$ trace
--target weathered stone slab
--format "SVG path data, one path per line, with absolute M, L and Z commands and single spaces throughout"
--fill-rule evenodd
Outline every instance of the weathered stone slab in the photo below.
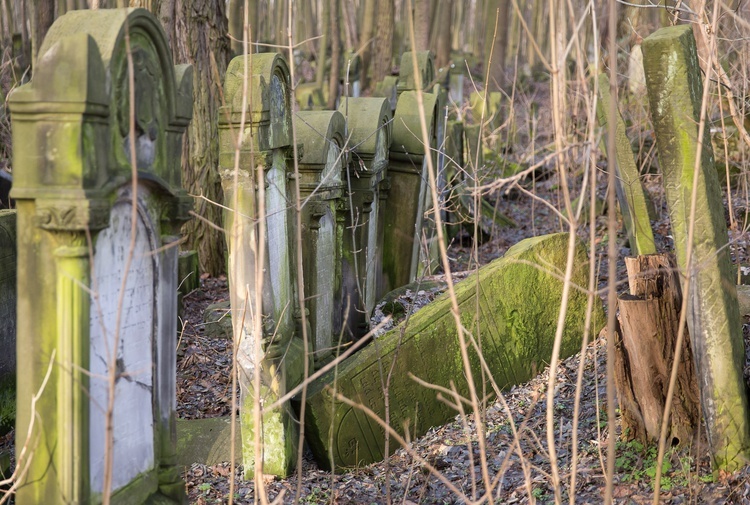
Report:
M 422 95 L 431 145 L 425 146 L 422 140 L 419 112 L 416 91 L 404 91 L 400 96 L 393 122 L 393 131 L 390 149 L 390 163 L 388 169 L 390 184 L 389 197 L 385 218 L 383 270 L 383 294 L 413 281 L 417 273 L 423 236 L 422 232 L 429 188 L 427 168 L 427 156 L 433 156 L 433 166 L 436 166 L 435 157 L 437 109 L 437 95 L 428 92 Z
M 16 249 L 16 210 L 0 210 L 0 321 L 3 321 L 0 325 L 0 382 L 8 379 L 15 380 L 16 364 Z
M 443 295 L 411 317 L 406 327 L 402 325 L 378 338 L 359 353 L 342 362 L 337 369 L 315 381 L 309 388 L 305 422 L 307 440 L 319 464 L 325 467 L 350 468 L 384 458 L 384 433 L 377 423 L 359 410 L 334 399 L 331 387 L 338 393 L 370 409 L 382 418 L 386 415 L 380 371 L 395 364 L 390 385 L 390 425 L 402 435 L 406 423 L 411 437 L 419 436 L 432 426 L 444 423 L 458 413 L 437 399 L 437 391 L 419 386 L 409 375 L 449 389 L 454 383 L 460 395 L 468 394 L 456 330 L 447 295 Z M 558 234 L 528 239 L 511 248 L 505 256 L 480 269 L 477 277 L 473 276 L 455 286 L 463 326 L 476 334 L 481 333 L 484 358 L 501 388 L 527 381 L 550 360 L 562 291 L 562 281 L 548 272 L 565 270 L 568 234 Z M 565 357 L 579 351 L 588 296 L 574 289 L 571 294 L 560 356 Z M 580 286 L 587 286 L 587 259 L 584 247 L 579 243 L 576 252 L 573 282 Z M 481 384 L 480 363 L 475 351 L 470 349 L 470 360 L 475 381 Z M 597 297 L 594 322 L 597 330 L 603 320 L 602 307 Z M 477 281 L 479 285 L 478 303 L 476 291 Z M 391 450 L 397 449 L 392 441 Z
M 413 91 L 417 90 L 417 74 L 415 74 L 411 51 L 407 51 L 402 54 L 400 62 L 399 77 L 397 84 L 397 92 L 399 96 L 405 91 Z M 417 54 L 417 66 L 421 85 L 423 91 L 429 91 L 433 89 L 434 82 L 436 74 L 435 69 L 434 58 L 431 51 L 419 51 Z
M 293 207 L 288 203 L 294 200 L 288 160 L 291 149 L 290 75 L 287 63 L 279 53 L 253 54 L 248 74 L 252 102 L 246 104 L 246 122 L 238 139 L 242 118 L 245 59 L 242 55 L 230 61 L 224 85 L 224 93 L 228 104 L 219 111 L 219 171 L 224 192 L 224 215 L 228 252 L 228 273 L 234 335 L 238 356 L 244 464 L 246 476 L 251 478 L 255 470 L 255 458 L 253 413 L 255 402 L 271 403 L 299 383 L 303 374 L 304 354 L 299 327 L 301 314 L 297 305 L 295 260 Z M 263 473 L 284 476 L 292 471 L 296 462 L 298 430 L 296 418 L 289 405 L 285 404 L 273 411 L 264 411 L 261 439 L 263 446 Z M 265 251 L 261 292 L 256 277 L 258 253 L 262 247 Z M 256 367 L 261 369 L 261 398 L 255 398 L 253 380 Z M 257 221 L 265 219 L 266 231 L 265 240 L 258 244 Z M 256 182 L 261 170 L 265 181 L 264 193 L 260 193 Z M 253 307 L 259 296 L 262 301 L 262 314 L 256 314 Z M 255 339 L 262 341 L 262 355 L 256 355 Z M 255 334 L 256 318 L 261 318 L 261 335 Z M 265 214 L 260 216 L 260 198 L 264 198 Z M 239 155 L 239 172 L 234 171 L 235 155 Z
M 375 97 L 383 97 L 388 98 L 392 114 L 395 111 L 398 98 L 397 86 L 398 80 L 398 76 L 385 76 L 383 80 L 375 84 L 372 96 Z
M 231 461 L 231 446 L 234 439 L 235 446 L 235 463 L 240 464 L 242 460 L 242 439 L 240 435 L 241 428 L 238 421 L 235 426 L 235 439 L 231 435 L 231 417 L 220 417 L 219 418 L 197 419 L 177 419 L 177 465 L 182 468 L 188 468 L 195 463 L 211 466 Z
M 177 250 L 174 246 L 192 203 L 181 186 L 181 151 L 183 134 L 192 114 L 192 69 L 188 66 L 174 67 L 165 34 L 154 16 L 144 9 L 71 11 L 55 21 L 40 49 L 33 80 L 15 91 L 10 99 L 13 123 L 14 165 L 13 197 L 17 200 L 18 259 L 17 354 L 19 372 L 16 447 L 19 464 L 25 467 L 27 435 L 33 455 L 16 495 L 16 504 L 98 503 L 109 493 L 113 503 L 184 503 L 184 487 L 175 464 L 175 342 L 177 315 Z M 134 124 L 130 125 L 127 52 L 132 53 L 136 97 Z M 109 453 L 112 459 L 111 486 L 104 475 Z M 112 408 L 112 430 L 108 429 L 106 410 Z M 131 180 L 133 164 L 138 172 L 135 189 Z M 41 392 L 33 412 L 31 398 Z M 125 32 L 129 32 L 130 46 L 126 51 Z M 130 152 L 131 139 L 135 144 L 135 160 Z
M 615 119 L 615 153 L 607 153 L 610 163 L 615 163 L 617 175 L 615 187 L 631 249 L 635 255 L 646 255 L 656 253 L 652 229 L 648 212 L 647 202 L 648 198 L 641 183 L 639 170 L 636 165 L 631 146 L 626 134 L 626 127 L 618 108 Z M 599 78 L 599 100 L 597 104 L 597 112 L 599 122 L 603 129 L 608 128 L 611 99 L 610 92 L 610 83 L 606 74 L 601 74 Z M 607 142 L 603 142 L 606 151 Z
M 335 110 L 314 112 L 301 112 L 294 118 L 298 141 L 302 146 L 302 153 L 298 166 L 300 177 L 300 194 L 305 204 L 302 210 L 302 251 L 306 307 L 309 311 L 309 321 L 312 331 L 311 340 L 313 344 L 314 362 L 317 368 L 323 365 L 334 355 L 334 347 L 341 332 L 342 325 L 349 315 L 344 313 L 347 305 L 343 298 L 341 269 L 344 255 L 342 250 L 345 233 L 345 218 L 342 176 L 346 162 L 343 149 L 345 142 L 345 120 L 343 115 Z
M 700 387 L 702 408 L 715 467 L 731 471 L 746 463 L 750 446 L 750 437 L 747 393 L 743 379 L 744 349 L 735 283 L 732 272 L 720 185 L 715 169 L 708 128 L 704 130 L 703 138 L 697 138 L 703 90 L 702 76 L 691 25 L 680 25 L 659 30 L 644 40 L 642 47 L 650 106 L 680 272 L 691 277 L 687 319 Z M 688 229 L 693 203 L 695 207 L 694 234 L 692 264 L 687 264 Z M 703 147 L 696 171 L 696 155 L 699 142 Z M 697 200 L 692 202 L 693 182 L 697 182 Z
M 376 304 L 381 277 L 383 257 L 384 215 L 384 184 L 387 184 L 388 151 L 391 140 L 391 115 L 389 103 L 385 98 L 357 98 L 342 102 L 338 111 L 347 114 L 347 127 L 351 136 L 349 141 L 351 152 L 346 171 L 342 177 L 346 190 L 344 197 L 350 208 L 346 213 L 342 265 L 343 303 L 350 305 L 346 323 L 349 335 L 354 338 L 361 338 L 369 330 L 369 318 Z
M 199 260 L 197 251 L 193 250 L 189 251 L 180 251 L 178 258 L 178 274 L 179 290 L 181 295 L 185 295 L 199 288 L 200 286 L 200 279 Z

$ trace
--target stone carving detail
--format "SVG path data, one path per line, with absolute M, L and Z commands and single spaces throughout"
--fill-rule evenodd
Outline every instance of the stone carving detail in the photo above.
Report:
M 71 202 L 67 201 L 63 203 L 44 201 L 37 207 L 35 217 L 38 224 L 42 229 L 53 231 L 83 231 L 88 230 L 93 231 L 103 229 L 108 225 L 109 215 L 109 206 L 104 202 L 91 201 Z

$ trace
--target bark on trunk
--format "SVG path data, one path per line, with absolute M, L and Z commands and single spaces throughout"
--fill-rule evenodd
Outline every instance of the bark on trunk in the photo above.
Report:
M 635 438 L 643 442 L 658 441 L 678 335 L 681 300 L 680 287 L 674 264 L 667 255 L 649 255 L 625 259 L 631 293 L 620 296 L 616 345 L 615 380 L 622 413 L 623 434 L 629 439 Z M 691 444 L 696 436 L 700 418 L 700 406 L 698 386 L 690 342 L 686 335 L 683 343 L 677 380 L 671 411 L 669 435 L 673 445 Z
M 176 63 L 189 63 L 193 65 L 194 79 L 193 91 L 194 97 L 193 118 L 187 131 L 183 148 L 183 184 L 188 193 L 205 197 L 195 199 L 194 211 L 201 218 L 190 221 L 183 229 L 187 240 L 184 248 L 198 250 L 201 270 L 215 276 L 225 272 L 224 236 L 221 230 L 222 210 L 217 204 L 223 201 L 220 180 L 216 168 L 218 164 L 218 109 L 220 105 L 220 89 L 229 59 L 228 29 L 224 0 L 163 0 L 159 13 L 160 20 L 164 26 Z
M 380 81 L 386 76 L 391 74 L 392 66 L 392 56 L 394 21 L 394 0 L 379 0 L 379 6 L 377 18 L 375 42 L 373 49 L 374 56 L 372 69 L 373 71 L 372 79 L 375 81 Z
M 361 29 L 363 49 L 362 56 L 362 70 L 361 77 L 363 89 L 369 86 L 370 65 L 371 61 L 373 42 L 373 36 L 375 21 L 375 9 L 377 5 L 377 0 L 364 0 L 362 27 Z
M 335 109 L 335 106 L 338 95 L 339 83 L 339 70 L 341 55 L 340 33 L 338 29 L 331 31 L 331 65 L 329 77 L 329 91 L 328 96 L 327 109 L 331 110 Z M 334 27 L 338 26 L 337 22 L 339 11 L 339 2 L 335 0 L 331 2 L 330 13 L 329 26 Z
M 415 0 L 413 9 L 414 15 L 415 43 L 417 51 L 425 51 L 429 49 L 429 38 L 431 23 L 430 0 Z

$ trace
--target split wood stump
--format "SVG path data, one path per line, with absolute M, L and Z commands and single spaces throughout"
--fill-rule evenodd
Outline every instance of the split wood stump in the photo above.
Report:
M 672 260 L 667 255 L 656 254 L 625 258 L 630 292 L 620 296 L 616 344 L 615 380 L 622 413 L 623 434 L 629 439 L 635 438 L 643 442 L 658 441 L 676 348 L 682 299 L 678 275 Z M 670 415 L 669 434 L 673 445 L 691 443 L 696 435 L 700 419 L 699 393 L 690 341 L 686 333 L 681 349 L 678 376 Z

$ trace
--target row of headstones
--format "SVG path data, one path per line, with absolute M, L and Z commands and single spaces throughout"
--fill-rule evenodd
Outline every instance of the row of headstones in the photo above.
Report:
M 302 383 L 307 359 L 309 371 L 323 366 L 339 354 L 340 346 L 362 338 L 369 331 L 369 319 L 379 297 L 414 280 L 421 266 L 436 261 L 435 222 L 424 216 L 432 206 L 428 183 L 428 157 L 432 157 L 441 189 L 445 187 L 441 161 L 436 154 L 445 132 L 438 115 L 448 93 L 438 85 L 422 93 L 429 144 L 423 144 L 416 87 L 433 82 L 434 66 L 430 53 L 417 54 L 419 76 L 415 76 L 410 53 L 406 54 L 394 113 L 388 98 L 343 98 L 338 111 L 307 111 L 292 115 L 289 72 L 285 59 L 276 53 L 237 57 L 230 63 L 225 80 L 226 105 L 220 112 L 220 170 L 225 198 L 225 225 L 229 255 L 230 291 L 233 324 L 240 367 L 241 415 L 245 469 L 250 475 L 254 468 L 253 371 L 260 366 L 263 403 L 268 406 Z M 289 402 L 284 402 L 276 409 L 263 411 L 263 473 L 287 475 L 296 461 L 297 422 Z M 305 356 L 302 327 L 303 315 L 298 305 L 295 254 L 302 254 L 305 308 L 310 350 Z M 301 201 L 301 251 L 297 251 L 292 122 L 298 147 L 298 182 Z M 262 322 L 252 317 L 257 290 L 262 289 Z M 253 97 L 252 110 L 243 116 L 245 72 L 250 84 L 244 95 Z M 265 238 L 257 251 L 258 219 L 265 219 Z M 262 332 L 261 356 L 255 346 L 256 327 Z M 256 267 L 260 257 L 265 258 L 262 270 Z M 240 142 L 237 137 L 244 119 L 245 124 Z

